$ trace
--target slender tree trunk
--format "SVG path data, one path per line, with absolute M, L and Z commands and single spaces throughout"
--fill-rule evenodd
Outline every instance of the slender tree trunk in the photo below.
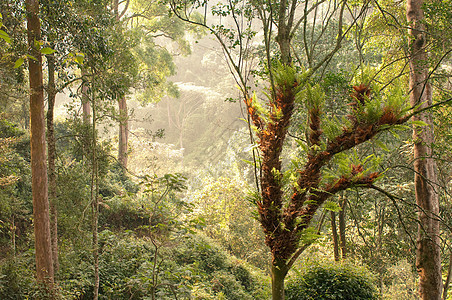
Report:
M 119 129 L 119 133 L 118 156 L 118 160 L 123 167 L 127 169 L 127 163 L 128 141 L 128 114 L 126 98 L 125 97 L 121 97 L 118 102 L 119 108 L 120 120 Z
M 30 123 L 29 125 L 30 119 L 30 114 L 29 109 L 25 100 L 24 101 L 22 104 L 22 110 L 24 122 L 24 129 L 27 130 L 30 128 Z
M 439 196 L 436 190 L 437 186 L 436 162 L 433 157 L 432 146 L 434 142 L 432 116 L 430 112 L 424 112 L 417 115 L 412 119 L 425 122 L 427 126 L 413 128 L 414 151 L 415 191 L 417 205 L 419 209 L 418 215 L 419 221 L 416 251 L 416 265 L 420 277 L 419 284 L 419 292 L 422 300 L 441 300 L 442 286 L 440 244 L 440 226 L 438 218 L 439 212 Z M 423 0 L 407 0 L 407 19 L 410 27 L 409 32 L 411 37 L 409 62 L 410 66 L 410 103 L 413 107 L 418 105 L 422 108 L 432 105 L 432 93 L 431 86 L 428 80 L 428 57 L 425 49 L 426 43 L 425 26 L 421 23 L 424 17 L 422 8 Z
M 83 122 L 86 125 L 90 125 L 91 121 L 90 119 L 91 117 L 91 110 L 88 91 L 89 90 L 87 80 L 86 81 L 87 74 L 86 70 L 82 70 L 82 76 L 83 80 L 81 90 L 82 98 Z
M 287 266 L 284 261 L 279 260 L 274 258 L 272 264 L 271 272 L 272 280 L 272 300 L 285 300 L 284 285 L 285 277 L 286 277 L 288 270 Z
M 340 239 L 341 257 L 342 259 L 346 259 L 347 255 L 346 238 L 346 210 L 347 200 L 343 198 L 343 202 L 341 204 L 341 210 L 339 213 L 339 229 Z
M 42 60 L 40 50 L 36 48 L 35 42 L 40 40 L 39 1 L 35 0 L 26 0 L 27 15 L 28 43 L 31 56 L 35 59 L 29 59 L 30 105 L 31 152 L 32 185 L 35 246 L 35 250 L 37 278 L 38 282 L 43 284 L 49 292 L 53 292 L 54 278 L 54 273 L 51 246 L 51 241 L 49 211 L 47 173 L 46 158 L 45 135 L 44 101 L 42 67 Z
M 128 136 L 128 114 L 127 101 L 125 95 L 119 97 L 118 104 L 120 121 L 119 126 L 119 131 L 118 154 L 118 160 L 123 168 L 127 168 Z M 119 0 L 113 0 L 113 9 L 117 24 L 120 22 L 119 7 Z
M 335 261 L 339 261 L 339 243 L 337 230 L 336 219 L 336 215 L 334 211 L 331 211 L 331 223 L 333 240 L 334 258 Z
M 16 232 L 15 219 L 14 215 L 12 215 L 11 226 L 11 237 L 12 251 L 14 259 L 15 261 L 16 255 Z
M 99 291 L 100 280 L 99 271 L 99 259 L 98 236 L 98 223 L 99 205 L 98 198 L 99 194 L 98 185 L 98 175 L 97 154 L 96 149 L 97 145 L 96 122 L 96 114 L 95 103 L 93 103 L 92 116 L 92 167 L 91 190 L 92 218 L 93 248 L 94 270 L 94 293 L 93 300 L 97 300 Z
M 54 109 L 56 93 L 55 80 L 55 59 L 53 54 L 46 56 L 48 65 L 48 92 L 47 90 L 48 98 L 47 123 L 47 134 L 48 156 L 48 169 L 49 191 L 49 198 L 51 222 L 50 224 L 51 228 L 51 235 L 52 253 L 54 272 L 57 273 L 59 269 L 58 248 L 58 218 L 56 202 L 57 196 L 57 189 L 55 165 L 56 155 L 56 145 L 54 127 Z
M 452 278 L 452 253 L 450 253 L 449 258 L 449 264 L 447 273 L 447 277 L 445 283 L 444 282 L 443 296 L 443 300 L 446 300 L 447 298 L 448 291 Z

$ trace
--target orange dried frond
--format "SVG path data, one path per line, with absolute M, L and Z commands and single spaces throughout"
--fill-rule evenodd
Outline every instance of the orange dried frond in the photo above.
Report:
M 397 122 L 398 120 L 397 116 L 394 114 L 393 109 L 389 107 L 386 107 L 385 106 L 383 115 L 380 118 L 379 123 L 382 124 L 393 124 Z
M 335 187 L 338 187 L 347 183 L 348 181 L 348 180 L 345 176 L 341 176 L 341 178 L 336 182 Z
M 365 84 L 364 85 L 363 83 L 358 86 L 353 86 L 353 88 L 356 92 L 356 93 L 360 94 L 364 94 L 368 95 L 370 92 L 369 86 Z
M 372 182 L 377 179 L 380 175 L 380 173 L 378 172 L 374 172 L 370 174 L 369 173 L 368 177 L 371 182 Z
M 363 172 L 364 170 L 363 166 L 361 165 L 354 165 L 350 166 L 352 167 L 351 173 L 353 176 Z
M 354 92 L 350 96 L 354 99 L 358 100 L 361 104 L 364 104 L 365 103 L 365 99 L 369 97 L 371 91 L 368 85 L 364 84 L 360 84 L 359 86 L 353 86 Z

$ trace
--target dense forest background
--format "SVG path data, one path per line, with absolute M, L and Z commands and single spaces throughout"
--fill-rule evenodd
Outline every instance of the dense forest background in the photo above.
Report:
M 452 299 L 449 289 L 452 273 L 451 139 L 452 3 L 447 1 L 420 2 L 422 35 L 420 67 L 414 68 L 416 39 L 408 8 L 416 1 L 227 1 L 67 0 L 3 0 L 0 9 L 0 299 L 283 299 Z M 422 69 L 427 75 L 418 86 L 430 92 L 430 102 L 409 102 L 416 89 L 412 77 Z M 432 265 L 438 273 L 435 298 L 427 294 L 422 263 Z M 437 197 L 431 210 L 420 203 L 419 180 Z M 429 178 L 416 168 L 419 161 L 433 161 L 434 178 Z M 422 236 L 426 236 L 439 257 L 422 257 Z M 293 31 L 286 37 L 291 50 L 283 47 L 285 26 Z M 281 278 L 283 291 L 278 291 L 278 266 L 285 270 Z M 35 87 L 31 81 L 38 78 L 35 67 L 42 71 L 42 82 Z M 271 232 L 272 212 L 277 213 L 278 228 Z M 39 143 L 46 150 L 42 159 L 35 160 Z M 426 154 L 418 156 L 418 143 L 428 147 Z M 35 143 L 37 128 L 42 126 L 42 139 Z M 433 220 L 435 231 L 426 227 L 425 219 Z M 272 195 L 282 198 L 280 203 L 265 200 Z M 424 139 L 423 133 L 432 133 L 432 140 Z M 285 239 L 277 240 L 287 232 L 295 232 Z M 291 23 L 291 13 L 300 20 Z

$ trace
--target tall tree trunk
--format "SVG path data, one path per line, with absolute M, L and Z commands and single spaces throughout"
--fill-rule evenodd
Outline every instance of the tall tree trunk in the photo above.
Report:
M 342 259 L 346 259 L 347 255 L 346 238 L 346 209 L 347 201 L 348 200 L 344 199 L 341 203 L 341 210 L 339 213 L 339 231 L 340 239 L 341 257 Z
M 415 126 L 413 130 L 414 150 L 415 193 L 417 204 L 419 208 L 418 216 L 419 220 L 416 250 L 416 265 L 420 277 L 419 286 L 420 297 L 424 300 L 441 300 L 442 286 L 440 244 L 440 226 L 438 218 L 439 212 L 439 196 L 436 190 L 437 186 L 436 162 L 433 157 L 432 146 L 434 142 L 432 116 L 430 112 L 424 112 L 415 116 L 413 120 L 426 122 L 427 126 L 421 127 Z M 409 62 L 410 66 L 410 79 L 409 84 L 410 92 L 410 103 L 413 107 L 419 105 L 420 109 L 432 105 L 432 93 L 431 86 L 428 80 L 428 62 L 425 48 L 426 42 L 425 27 L 422 21 L 424 17 L 422 8 L 423 0 L 407 0 L 407 19 L 410 27 L 409 32 L 411 37 Z
M 32 184 L 34 225 L 36 269 L 38 282 L 43 284 L 46 289 L 53 292 L 54 274 L 52 255 L 48 196 L 45 136 L 44 99 L 43 89 L 42 60 L 40 50 L 36 48 L 35 42 L 40 40 L 39 1 L 37 0 L 26 0 L 28 42 L 30 54 L 33 58 L 28 60 L 29 66 L 30 100 L 31 156 Z
M 83 113 L 82 117 L 83 119 L 83 123 L 86 125 L 90 125 L 91 110 L 89 97 L 88 90 L 89 90 L 88 86 L 87 77 L 87 73 L 85 69 L 83 69 L 82 72 L 82 78 L 83 78 L 81 90 L 82 98 L 82 107 Z
M 121 97 L 118 102 L 119 108 L 120 121 L 119 128 L 119 133 L 118 156 L 118 160 L 123 167 L 127 169 L 127 161 L 128 139 L 128 114 L 126 98 L 125 97 Z
M 339 243 L 337 230 L 336 219 L 336 215 L 334 211 L 331 211 L 331 223 L 333 242 L 334 256 L 334 260 L 337 261 L 339 261 Z
M 272 288 L 272 300 L 285 300 L 284 285 L 285 277 L 286 277 L 288 270 L 286 263 L 282 260 L 275 258 L 273 258 L 272 266 L 271 270 Z
M 91 189 L 92 218 L 92 228 L 93 238 L 92 242 L 93 246 L 94 272 L 94 293 L 93 300 L 97 300 L 98 298 L 100 281 L 99 270 L 98 227 L 99 203 L 98 199 L 99 195 L 99 191 L 97 155 L 97 151 L 96 116 L 96 106 L 93 102 L 92 111 L 92 166 Z
M 120 121 L 119 126 L 119 131 L 118 154 L 118 160 L 123 168 L 127 168 L 127 163 L 128 141 L 128 114 L 127 103 L 125 94 L 118 99 L 119 117 Z M 113 0 L 113 9 L 115 17 L 117 23 L 119 23 L 121 17 L 119 11 L 119 0 Z
M 48 156 L 48 169 L 49 191 L 49 198 L 51 222 L 51 235 L 52 253 L 54 272 L 57 273 L 59 269 L 58 248 L 58 216 L 56 203 L 57 195 L 57 189 L 55 165 L 56 155 L 56 145 L 54 127 L 54 109 L 56 93 L 55 80 L 55 59 L 53 54 L 51 54 L 46 56 L 48 65 L 48 88 L 47 92 L 48 96 L 47 125 L 47 134 Z

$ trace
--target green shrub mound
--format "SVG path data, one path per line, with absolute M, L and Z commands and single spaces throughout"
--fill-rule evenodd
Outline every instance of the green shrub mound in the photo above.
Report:
M 318 264 L 309 266 L 306 271 L 290 278 L 287 284 L 286 295 L 287 300 L 371 300 L 378 299 L 378 293 L 373 283 L 370 273 L 364 268 L 347 264 L 330 263 L 328 264 Z

